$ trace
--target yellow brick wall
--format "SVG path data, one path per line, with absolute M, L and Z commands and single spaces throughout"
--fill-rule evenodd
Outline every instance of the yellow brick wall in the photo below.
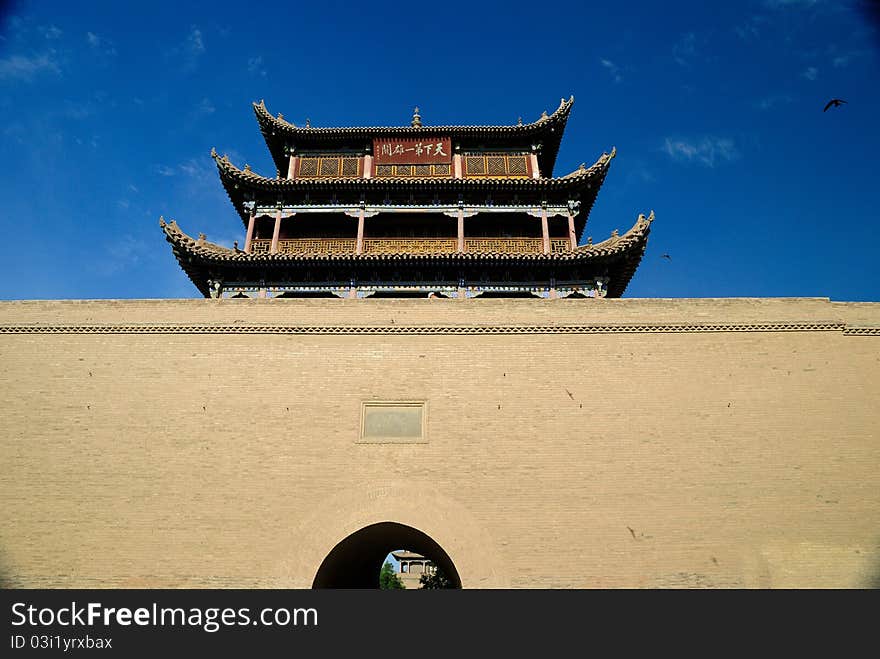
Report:
M 465 587 L 862 587 L 880 584 L 880 305 L 809 299 L 594 300 L 278 300 L 36 301 L 0 303 L 0 575 L 7 585 L 41 587 L 309 587 L 323 558 L 345 536 L 375 522 L 394 521 L 421 529 L 452 557 Z M 357 443 L 363 400 L 427 400 L 427 443 L 406 445 Z

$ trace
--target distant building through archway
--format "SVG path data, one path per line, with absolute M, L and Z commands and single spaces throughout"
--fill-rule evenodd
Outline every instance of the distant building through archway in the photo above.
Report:
M 313 588 L 377 588 L 381 566 L 390 552 L 398 552 L 400 547 L 408 547 L 406 555 L 419 556 L 422 568 L 429 563 L 443 571 L 456 588 L 461 588 L 461 581 L 457 570 L 451 558 L 439 544 L 421 530 L 395 522 L 382 522 L 365 527 L 346 537 L 332 548 L 319 567 L 313 583 Z M 419 585 L 406 584 L 409 589 Z

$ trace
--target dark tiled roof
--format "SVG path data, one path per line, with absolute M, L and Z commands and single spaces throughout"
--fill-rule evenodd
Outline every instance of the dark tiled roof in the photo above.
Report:
M 225 190 L 246 226 L 247 215 L 243 207 L 246 193 L 271 193 L 273 204 L 277 199 L 311 191 L 392 191 L 397 193 L 418 190 L 444 191 L 454 193 L 473 191 L 508 191 L 523 194 L 527 199 L 530 195 L 537 205 L 541 201 L 534 195 L 544 193 L 575 194 L 581 198 L 582 206 L 576 220 L 576 230 L 578 234 L 582 232 L 595 199 L 616 154 L 616 149 L 608 153 L 603 153 L 591 167 L 583 166 L 566 175 L 556 178 L 414 178 L 360 178 L 356 177 L 312 179 L 269 178 L 259 175 L 248 167 L 240 169 L 233 165 L 227 156 L 221 156 L 211 150 Z
M 536 139 L 544 144 L 539 157 L 542 171 L 552 172 L 561 140 L 574 100 L 572 95 L 568 100 L 562 98 L 559 106 L 550 116 L 545 113 L 537 121 L 514 125 L 476 125 L 356 127 L 302 127 L 270 114 L 263 100 L 253 105 L 260 128 L 277 168 L 281 171 L 286 171 L 286 157 L 284 150 L 285 145 L 306 142 L 310 144 L 323 143 L 332 144 L 341 140 L 368 140 L 375 137 L 392 135 L 404 137 L 439 134 L 448 135 L 457 141 L 463 138 Z
M 570 262 L 585 261 L 631 253 L 644 248 L 654 216 L 652 211 L 649 216 L 640 215 L 632 228 L 622 235 L 617 235 L 616 231 L 606 240 L 600 243 L 583 245 L 570 252 L 547 254 L 540 253 L 532 254 L 485 252 L 446 253 L 442 254 L 410 254 L 406 253 L 384 254 L 295 254 L 287 253 L 265 254 L 248 254 L 243 251 L 227 248 L 208 241 L 203 237 L 194 239 L 183 232 L 175 221 L 165 222 L 164 218 L 160 218 L 160 224 L 168 241 L 178 255 L 205 262 L 239 264 L 243 266 L 306 261 L 315 262 L 335 261 L 340 262 L 363 262 L 397 260 L 428 261 L 447 260 L 451 262 L 462 262 L 492 260 L 502 260 L 548 262 Z

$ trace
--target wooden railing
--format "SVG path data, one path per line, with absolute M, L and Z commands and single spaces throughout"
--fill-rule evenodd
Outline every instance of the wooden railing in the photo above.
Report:
M 458 249 L 458 238 L 368 238 L 364 240 L 363 252 L 367 254 L 449 254 L 456 253 Z M 539 238 L 518 238 L 465 238 L 465 251 L 474 253 L 539 254 L 543 253 L 543 240 Z M 313 239 L 279 239 L 278 253 L 303 254 L 351 254 L 355 252 L 357 243 L 354 238 L 317 238 Z M 269 254 L 271 249 L 271 240 L 257 239 L 251 242 L 251 254 Z M 550 239 L 551 253 L 562 253 L 570 251 L 570 243 L 568 239 Z

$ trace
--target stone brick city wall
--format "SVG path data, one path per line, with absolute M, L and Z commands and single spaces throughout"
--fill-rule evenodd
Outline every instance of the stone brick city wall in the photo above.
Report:
M 864 587 L 880 585 L 880 305 L 809 299 L 592 300 L 260 300 L 34 301 L 0 303 L 0 579 L 15 587 L 310 587 L 321 561 L 340 540 L 373 522 L 394 521 L 417 528 L 438 542 L 453 560 L 465 587 Z M 359 443 L 363 401 L 425 401 L 424 443 Z

